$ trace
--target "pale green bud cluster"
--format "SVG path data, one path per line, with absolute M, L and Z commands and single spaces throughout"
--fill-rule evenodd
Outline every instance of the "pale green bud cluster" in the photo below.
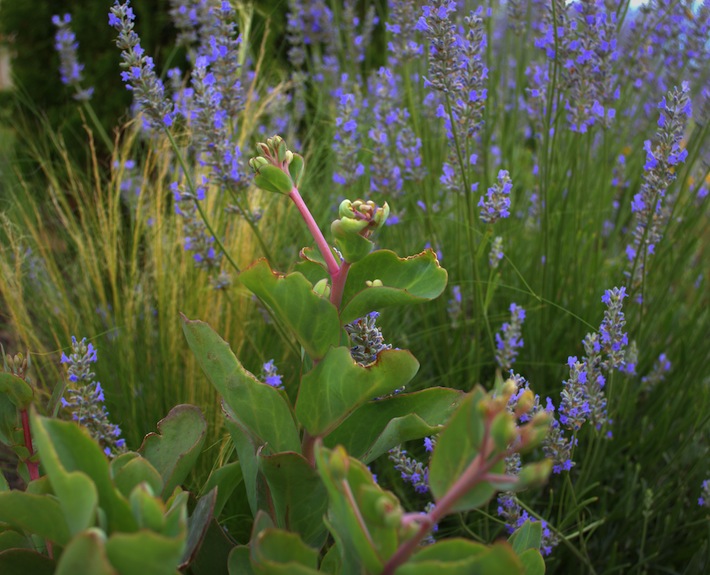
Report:
M 357 200 L 353 202 L 346 199 L 339 206 L 339 218 L 331 224 L 331 229 L 338 248 L 347 262 L 352 263 L 360 260 L 370 253 L 374 246 L 372 242 L 368 239 L 372 232 L 383 226 L 389 216 L 390 208 L 386 202 L 380 208 L 372 201 Z
M 265 142 L 256 145 L 261 155 L 253 158 L 248 162 L 256 175 L 254 181 L 258 187 L 267 191 L 288 195 L 293 189 L 300 186 L 304 172 L 304 160 L 302 156 L 289 150 L 285 142 L 281 137 L 276 135 Z

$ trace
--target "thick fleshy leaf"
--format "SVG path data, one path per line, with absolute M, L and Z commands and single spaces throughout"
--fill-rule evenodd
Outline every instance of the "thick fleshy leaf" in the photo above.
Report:
M 53 489 L 59 501 L 65 521 L 71 535 L 75 535 L 95 525 L 98 502 L 97 487 L 85 472 L 72 470 L 86 467 L 81 460 L 87 455 L 91 458 L 94 448 L 98 451 L 99 457 L 104 457 L 100 449 L 85 432 L 72 423 L 50 420 L 37 416 L 33 409 L 31 426 L 34 440 L 37 447 L 42 465 L 46 471 Z M 60 443 L 64 448 L 68 447 L 67 440 L 73 436 L 79 441 L 71 449 L 61 449 L 63 457 L 59 455 L 56 443 Z M 108 464 L 104 461 L 108 476 Z M 47 428 L 53 429 L 51 436 Z M 79 463 L 75 455 L 79 456 Z
M 247 498 L 252 515 L 256 515 L 259 510 L 264 508 L 269 504 L 267 495 L 268 487 L 265 479 L 259 470 L 259 455 L 265 444 L 237 422 L 233 416 L 231 411 L 223 400 L 222 405 L 225 416 L 225 425 L 231 436 L 235 447 L 242 472 Z
M 176 486 L 182 483 L 191 471 L 199 455 L 205 439 L 207 424 L 199 408 L 191 405 L 179 405 L 171 409 L 167 416 L 157 424 L 158 433 L 149 433 L 144 439 L 139 451 L 156 469 L 160 474 L 163 480 L 162 496 L 166 497 L 173 492 Z
M 104 547 L 105 535 L 99 529 L 93 528 L 79 534 L 73 538 L 60 557 L 55 575 L 118 575 L 116 571 L 109 561 Z
M 537 549 L 528 549 L 519 554 L 519 559 L 523 567 L 523 575 L 544 575 L 546 570 L 545 560 Z
M 382 519 L 371 516 L 372 503 L 381 498 L 391 502 L 393 495 L 382 490 L 375 482 L 367 467 L 359 461 L 348 456 L 342 447 L 330 450 L 317 444 L 315 451 L 317 468 L 328 492 L 329 502 L 329 510 L 326 523 L 342 551 L 343 570 L 352 573 L 355 565 L 361 565 L 357 572 L 380 573 L 384 564 L 394 553 L 399 543 L 395 525 L 386 524 Z
M 337 346 L 340 338 L 340 327 L 337 310 L 333 304 L 313 291 L 313 286 L 302 274 L 295 272 L 285 275 L 273 271 L 266 260 L 261 259 L 239 274 L 240 282 L 256 295 L 273 310 L 283 323 L 291 329 L 300 343 L 312 359 L 321 359 L 331 346 Z
M 0 372 L 0 395 L 6 395 L 16 408 L 22 410 L 27 408 L 33 399 L 33 389 L 28 383 L 19 377 L 13 374 L 5 372 Z
M 528 520 L 511 535 L 508 540 L 516 553 L 520 555 L 525 551 L 529 549 L 539 549 L 541 544 L 542 536 L 542 524 L 537 521 L 533 522 Z
M 441 268 L 434 252 L 429 250 L 407 258 L 400 258 L 394 252 L 387 250 L 376 250 L 351 266 L 344 290 L 340 317 L 342 324 L 347 323 L 374 310 L 381 310 L 386 307 L 423 302 L 436 298 L 443 292 L 447 282 L 447 271 Z M 380 280 L 384 285 L 368 287 L 366 281 Z
M 249 547 L 245 545 L 241 545 L 233 548 L 229 556 L 228 563 L 228 571 L 229 575 L 253 575 L 255 573 L 251 564 Z
M 0 527 L 0 552 L 9 549 L 30 549 L 34 550 L 35 546 L 31 536 L 27 536 L 19 532 L 6 527 Z
M 55 571 L 55 561 L 46 556 L 31 550 L 25 549 L 11 549 L 0 552 L 0 572 L 3 575 L 54 575 Z
M 135 575 L 141 573 L 153 575 L 175 575 L 185 547 L 184 537 L 171 538 L 146 530 L 141 530 L 134 533 L 114 533 L 108 540 L 105 546 L 107 554 L 111 563 L 121 575 Z
M 324 444 L 328 447 L 343 445 L 348 453 L 365 463 L 369 463 L 393 447 L 404 442 L 418 439 L 438 433 L 443 425 L 448 420 L 463 396 L 461 391 L 445 388 L 431 388 L 417 392 L 398 395 L 385 399 L 368 402 L 357 410 L 329 435 L 325 437 Z
M 14 490 L 0 493 L 0 521 L 17 528 L 50 540 L 62 546 L 66 545 L 70 538 L 70 533 L 59 501 L 54 497 L 47 495 L 36 495 L 20 491 Z
M 429 488 L 437 501 L 444 496 L 478 454 L 483 439 L 484 427 L 483 415 L 478 406 L 487 394 L 479 385 L 465 397 L 439 437 L 431 459 L 429 470 Z M 477 484 L 455 503 L 451 511 L 467 511 L 481 506 L 495 494 L 496 488 L 488 482 L 484 481 Z M 505 462 L 501 461 L 492 468 L 491 473 L 503 474 L 505 470 Z
M 290 176 L 275 166 L 271 165 L 264 165 L 259 168 L 254 178 L 255 184 L 263 190 L 284 195 L 288 195 L 293 187 L 293 183 Z
M 290 452 L 260 457 L 260 465 L 270 488 L 278 527 L 297 533 L 301 536 L 306 545 L 319 548 L 324 544 L 327 532 L 322 520 L 327 510 L 327 492 L 318 474 L 301 455 Z
M 273 387 L 260 382 L 242 366 L 225 341 L 205 322 L 189 320 L 183 317 L 183 329 L 189 345 L 203 370 L 212 384 L 222 396 L 229 415 L 252 436 L 258 438 L 259 445 L 268 444 L 273 451 L 300 451 L 300 439 L 285 393 Z
M 355 410 L 366 402 L 376 397 L 389 393 L 406 384 L 413 378 L 419 367 L 419 363 L 408 350 L 385 350 L 379 353 L 377 361 L 366 367 L 361 366 L 353 360 L 347 347 L 332 348 L 321 362 L 312 370 L 303 376 L 296 405 L 296 413 L 303 426 L 314 436 L 326 435 L 332 431 Z
M 214 516 L 219 517 L 225 504 L 235 489 L 243 480 L 243 475 L 240 463 L 239 461 L 234 461 L 213 470 L 206 482 L 201 491 L 201 497 L 216 486 L 217 488 L 217 494 L 214 506 Z
M 214 486 L 208 493 L 199 499 L 192 513 L 189 518 L 186 548 L 179 566 L 181 570 L 185 568 L 192 562 L 198 551 L 200 546 L 206 535 L 211 521 L 214 516 L 214 512 L 218 489 Z
M 114 474 L 114 484 L 123 496 L 127 498 L 136 486 L 144 482 L 150 486 L 154 493 L 159 494 L 163 491 L 164 482 L 159 472 L 152 466 L 148 460 L 135 453 L 131 454 L 127 453 L 120 456 L 123 457 L 130 455 L 135 455 L 125 462 Z
M 33 412 L 31 420 L 33 436 L 37 445 L 41 462 L 47 472 L 53 489 L 62 504 L 70 531 L 74 534 L 94 526 L 96 505 L 99 504 L 106 516 L 110 531 L 133 531 L 138 528 L 128 503 L 115 488 L 111 479 L 107 458 L 99 446 L 84 429 L 73 423 L 38 416 Z
M 251 543 L 251 556 L 254 572 L 266 575 L 318 575 L 317 567 L 318 553 L 317 549 L 307 546 L 296 533 L 291 533 L 283 530 L 270 528 L 262 531 Z
M 470 574 L 493 575 L 522 575 L 522 565 L 510 546 L 505 543 L 497 543 L 489 547 L 476 543 L 459 539 L 452 539 L 438 542 L 433 545 L 426 547 L 414 554 L 407 564 L 400 567 L 395 571 L 396 575 L 430 575 L 434 573 L 438 575 L 466 575 Z

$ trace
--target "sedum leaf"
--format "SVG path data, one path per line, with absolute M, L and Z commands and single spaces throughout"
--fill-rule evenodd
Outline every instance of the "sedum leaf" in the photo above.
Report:
M 353 360 L 348 347 L 338 347 L 331 349 L 315 368 L 303 376 L 296 405 L 296 413 L 299 420 L 311 435 L 316 436 L 326 435 L 332 431 L 358 408 L 371 399 L 389 393 L 406 384 L 413 378 L 419 367 L 419 363 L 408 350 L 384 350 L 379 353 L 377 361 L 365 367 L 359 365 Z

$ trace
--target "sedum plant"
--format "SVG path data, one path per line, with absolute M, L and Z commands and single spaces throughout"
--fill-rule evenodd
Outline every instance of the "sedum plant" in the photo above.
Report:
M 221 395 L 226 424 L 234 443 L 243 477 L 245 494 L 254 519 L 250 543 L 229 550 L 228 573 L 431 573 L 434 568 L 454 573 L 543 573 L 545 567 L 540 553 L 541 525 L 527 523 L 507 541 L 488 546 L 461 539 L 444 540 L 422 546 L 436 524 L 450 513 L 474 509 L 486 503 L 499 490 L 521 490 L 545 480 L 551 468 L 550 461 L 526 464 L 517 476 L 506 474 L 506 459 L 539 446 L 549 427 L 549 415 L 541 409 L 530 390 L 520 390 L 512 378 L 488 394 L 479 386 L 470 393 L 435 387 L 411 393 L 402 392 L 420 367 L 411 352 L 382 344 L 380 331 L 365 319 L 381 309 L 414 305 L 436 298 L 445 288 L 447 275 L 431 249 L 404 259 L 386 249 L 375 250 L 372 237 L 387 218 L 390 207 L 363 200 L 342 201 L 331 227 L 335 246 L 331 246 L 315 222 L 298 188 L 304 174 L 304 158 L 290 151 L 279 136 L 258 145 L 260 155 L 250 161 L 259 188 L 289 197 L 303 217 L 317 248 L 302 248 L 296 271 L 285 274 L 274 271 L 264 258 L 239 273 L 239 281 L 269 309 L 275 321 L 292 334 L 302 349 L 301 377 L 292 388 L 282 389 L 263 383 L 247 370 L 220 337 L 204 322 L 182 318 L 186 338 L 208 378 Z M 379 486 L 366 465 L 401 443 L 438 434 L 429 469 L 429 484 L 435 503 L 427 513 L 407 513 L 395 495 Z
M 520 456 L 542 445 L 551 419 L 532 392 L 512 378 L 486 393 L 479 385 L 468 394 L 438 386 L 410 393 L 405 391 L 420 365 L 409 351 L 385 345 L 374 322 L 380 309 L 414 305 L 436 298 L 445 288 L 447 275 L 431 249 L 404 259 L 389 250 L 375 249 L 372 237 L 387 218 L 389 208 L 369 201 L 343 201 L 331 228 L 335 246 L 328 244 L 298 190 L 305 164 L 277 135 L 258 146 L 261 154 L 250 162 L 259 188 L 288 196 L 302 215 L 317 248 L 303 248 L 296 272 L 277 273 L 264 258 L 239 273 L 239 281 L 266 305 L 276 323 L 297 341 L 302 351 L 301 377 L 287 388 L 262 381 L 246 370 L 223 339 L 204 322 L 182 317 L 184 334 L 202 369 L 221 396 L 225 422 L 238 458 L 216 466 L 196 499 L 181 487 L 202 449 L 207 425 L 198 407 L 177 405 L 135 452 L 122 443 L 106 448 L 106 434 L 119 436 L 103 407 L 88 409 L 87 403 L 104 399 L 88 365 L 96 360 L 96 348 L 73 338 L 73 354 L 61 357 L 68 370 L 70 402 L 62 397 L 63 387 L 46 403 L 27 377 L 28 361 L 23 355 L 7 358 L 0 382 L 2 440 L 17 451 L 20 472 L 27 480 L 27 490 L 10 490 L 4 478 L 0 486 L 0 570 L 4 573 L 130 574 L 217 573 L 318 573 L 425 574 L 442 568 L 448 573 L 544 573 L 541 523 L 526 522 L 507 540 L 487 545 L 460 538 L 434 540 L 430 533 L 448 514 L 480 508 L 499 491 L 515 492 L 543 482 L 552 468 L 549 459 L 520 466 Z M 396 496 L 379 485 L 367 465 L 402 443 L 437 435 L 427 474 L 434 502 L 425 513 L 407 512 Z M 243 497 L 253 516 L 250 541 L 240 545 L 221 529 L 216 520 L 229 497 Z M 51 417 L 62 405 L 72 413 L 70 422 Z M 514 474 L 508 472 L 511 457 L 519 463 Z

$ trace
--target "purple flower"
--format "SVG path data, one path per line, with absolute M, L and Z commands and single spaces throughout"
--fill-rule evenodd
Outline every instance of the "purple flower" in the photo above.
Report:
M 510 193 L 513 185 L 507 170 L 499 170 L 496 184 L 488 189 L 485 196 L 481 196 L 477 206 L 481 208 L 480 217 L 483 222 L 490 225 L 500 219 L 506 218 L 510 216 Z

